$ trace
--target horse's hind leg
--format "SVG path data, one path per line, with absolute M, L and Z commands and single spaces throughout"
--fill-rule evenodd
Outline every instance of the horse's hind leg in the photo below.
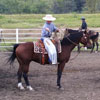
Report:
M 97 47 L 96 50 L 98 52 L 99 43 L 97 41 L 96 44 Z
M 23 67 L 23 77 L 25 81 L 27 88 L 27 89 L 32 90 L 34 89 L 30 86 L 30 85 L 28 77 L 29 65 L 29 64 L 25 65 Z
M 21 77 L 22 79 L 22 70 L 20 65 L 17 73 L 18 79 L 18 87 L 20 90 L 24 90 L 24 88 L 22 84 Z
M 95 43 L 93 41 L 91 53 L 93 52 L 95 45 Z

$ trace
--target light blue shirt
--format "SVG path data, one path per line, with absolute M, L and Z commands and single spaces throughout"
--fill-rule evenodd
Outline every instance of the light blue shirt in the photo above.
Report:
M 53 31 L 54 33 L 57 29 L 53 23 L 51 22 L 50 24 L 46 22 L 43 27 L 42 32 L 42 37 L 51 37 Z M 46 31 L 46 28 L 49 28 L 50 32 Z

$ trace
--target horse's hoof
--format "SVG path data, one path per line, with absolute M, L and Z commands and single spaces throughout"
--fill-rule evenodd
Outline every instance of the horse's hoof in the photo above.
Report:
M 64 88 L 60 86 L 57 86 L 57 89 L 62 90 L 64 90 Z
M 23 87 L 19 87 L 20 90 L 25 90 L 25 88 Z
M 31 86 L 27 86 L 27 89 L 30 91 L 35 91 Z
M 57 86 L 57 89 L 59 89 L 59 86 Z
M 18 88 L 21 90 L 25 90 L 25 89 L 22 84 L 23 83 L 18 83 Z
M 84 47 L 85 50 L 87 50 L 87 47 Z
M 59 88 L 59 89 L 63 91 L 65 89 L 63 87 Z
M 98 53 L 98 51 L 95 51 L 95 53 Z

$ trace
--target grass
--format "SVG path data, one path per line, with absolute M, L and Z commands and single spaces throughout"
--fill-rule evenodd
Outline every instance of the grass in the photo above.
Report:
M 16 14 L 12 15 L 0 15 L 0 28 L 41 28 L 43 25 L 45 21 L 42 20 L 42 17 L 46 15 L 44 14 Z M 76 27 L 80 27 L 81 23 L 81 18 L 83 15 L 86 19 L 88 26 L 89 27 L 100 27 L 100 22 L 99 24 L 100 18 L 100 14 L 79 14 L 74 13 L 70 14 L 54 14 L 52 15 L 58 19 L 54 22 L 56 26 L 62 28 L 69 27 L 73 28 Z

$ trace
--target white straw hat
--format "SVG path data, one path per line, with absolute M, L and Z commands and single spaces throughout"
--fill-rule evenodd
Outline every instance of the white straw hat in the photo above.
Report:
M 47 14 L 44 18 L 43 16 L 43 20 L 48 21 L 52 21 L 56 20 L 56 18 L 49 14 Z

